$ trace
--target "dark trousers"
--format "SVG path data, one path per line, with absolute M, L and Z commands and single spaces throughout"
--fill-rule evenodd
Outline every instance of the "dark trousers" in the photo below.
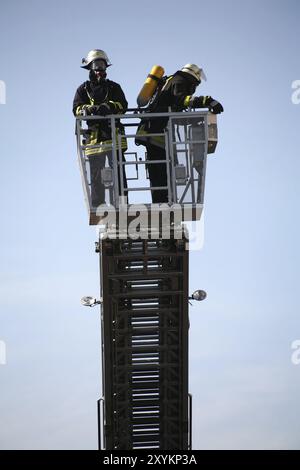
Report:
M 91 196 L 92 206 L 96 207 L 102 204 L 107 203 L 114 204 L 113 195 L 113 187 L 108 188 L 109 190 L 109 202 L 107 199 L 105 202 L 105 187 L 102 181 L 102 177 L 101 172 L 103 168 L 107 167 L 106 163 L 106 159 L 108 159 L 108 166 L 113 169 L 112 152 L 103 153 L 89 156 L 90 172 L 91 192 Z M 127 188 L 127 182 L 126 177 L 125 168 L 124 165 L 122 169 L 123 175 L 123 180 L 124 188 Z M 118 173 L 119 191 L 119 195 L 121 195 L 120 176 L 120 170 Z M 122 151 L 122 160 L 125 161 L 124 154 Z
M 157 164 L 152 164 L 147 166 L 148 170 L 151 187 L 167 186 L 167 178 L 166 163 L 159 163 Z M 151 161 L 160 160 L 166 160 L 166 154 L 165 149 L 152 145 L 147 145 L 147 160 Z M 168 190 L 152 190 L 152 203 L 159 203 L 168 202 Z

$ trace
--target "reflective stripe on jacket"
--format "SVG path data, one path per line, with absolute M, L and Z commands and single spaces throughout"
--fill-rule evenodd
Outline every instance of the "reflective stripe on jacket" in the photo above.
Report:
M 85 152 L 85 156 L 102 154 L 113 151 L 113 143 L 112 139 L 108 140 L 99 141 L 99 132 L 96 130 L 92 131 L 90 136 L 87 140 Z M 125 137 L 121 137 L 121 149 L 125 152 L 127 149 L 127 140 Z M 116 146 L 116 150 L 119 150 L 119 146 L 118 139 L 119 131 L 120 130 L 116 129 L 116 140 L 115 144 Z M 91 146 L 91 148 L 88 147 Z
M 90 80 L 85 82 L 77 88 L 73 102 L 73 114 L 76 116 L 81 115 L 85 108 L 90 105 L 99 105 L 103 103 L 108 104 L 112 114 L 122 114 L 126 112 L 128 104 L 121 86 L 117 83 L 107 79 L 103 79 L 99 82 Z M 87 145 L 97 145 L 97 148 L 87 148 L 84 154 L 89 155 L 107 152 L 112 150 L 112 137 L 110 120 L 98 120 L 88 121 L 88 128 L 91 130 L 90 135 L 87 139 Z M 116 132 L 124 133 L 124 129 L 120 121 L 116 121 Z M 127 147 L 126 138 L 121 138 L 121 148 L 126 151 Z
M 148 123 L 144 121 L 139 126 L 136 134 L 135 141 L 136 145 L 153 145 L 161 148 L 165 148 L 165 137 L 160 135 L 157 136 L 153 135 L 149 136 L 147 135 L 151 132 L 146 128 L 150 128 L 149 127 Z

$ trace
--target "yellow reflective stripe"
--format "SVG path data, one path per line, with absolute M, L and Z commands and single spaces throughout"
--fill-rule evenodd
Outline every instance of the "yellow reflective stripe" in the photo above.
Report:
M 85 105 L 80 105 L 77 107 L 75 113 L 76 111 L 76 115 L 81 115 L 82 111 L 86 110 L 90 105 L 88 104 L 83 104 Z
M 154 145 L 161 146 L 159 147 L 164 147 L 165 141 L 164 137 L 160 136 L 154 137 L 156 136 L 153 136 L 149 138 L 150 143 Z
M 90 137 L 88 143 L 90 145 L 96 145 L 97 143 L 97 138 L 98 132 L 96 131 L 92 131 L 90 135 Z
M 87 108 L 86 107 L 89 105 L 79 105 L 76 109 L 75 113 L 76 113 L 77 116 L 80 115 L 83 110 Z
M 85 150 L 85 155 L 89 155 L 108 152 L 108 151 L 112 151 L 113 145 L 113 141 L 111 140 L 107 140 L 98 142 L 98 131 L 92 131 Z M 125 137 L 121 137 L 121 149 L 127 150 L 127 140 Z M 118 142 L 117 140 L 116 143 L 116 148 L 119 149 Z M 94 148 L 88 148 L 93 146 L 98 146 Z M 117 131 L 117 137 L 118 135 L 118 129 Z
M 184 103 L 183 103 L 185 107 L 188 107 L 190 104 L 192 96 L 191 95 L 187 95 L 184 100 Z
M 138 130 L 136 136 L 141 140 L 143 139 L 145 141 L 149 139 L 149 137 L 147 137 L 148 133 L 144 130 L 144 125 L 142 125 Z
M 206 101 L 211 97 L 209 96 L 203 96 L 203 105 L 205 105 Z
M 119 112 L 122 111 L 123 111 L 123 107 L 121 103 L 119 102 L 109 101 L 109 103 L 111 103 Z
M 112 148 L 113 141 L 111 140 L 106 140 L 106 141 L 94 142 L 96 143 L 89 142 L 88 146 L 92 145 L 107 146 L 111 146 Z M 121 147 L 125 141 L 126 144 L 126 139 L 127 138 L 123 137 L 121 139 Z
M 107 153 L 107 152 L 112 150 L 112 143 L 109 144 L 109 141 L 105 141 L 97 144 L 96 143 L 97 147 L 93 148 L 86 148 L 85 150 L 85 154 L 88 155 L 92 155 L 100 153 Z
M 157 146 L 163 148 L 165 148 L 165 138 L 162 136 L 148 136 L 148 134 L 145 130 L 144 132 L 143 125 L 138 131 L 136 135 L 136 140 L 138 143 L 141 142 L 145 142 L 145 144 L 149 144 Z
M 123 109 L 123 107 L 121 103 L 119 102 L 115 102 L 120 111 L 124 110 Z
M 140 137 L 144 136 L 148 138 L 146 139 L 153 139 L 157 140 L 164 141 L 164 137 L 162 136 L 152 136 L 148 137 L 148 132 L 144 130 L 144 125 L 142 125 L 138 130 L 136 135 Z
M 105 153 L 112 151 L 112 141 L 105 141 L 97 144 L 96 143 L 97 147 L 93 148 L 86 148 L 85 150 L 85 154 L 87 155 L 91 155 Z M 121 149 L 123 150 L 127 150 L 128 146 L 127 145 L 127 141 L 124 137 L 121 140 Z M 117 149 L 119 149 L 118 146 Z
M 145 124 L 143 124 L 139 127 L 141 128 L 138 128 L 137 133 L 137 135 L 142 134 L 146 134 L 145 128 Z

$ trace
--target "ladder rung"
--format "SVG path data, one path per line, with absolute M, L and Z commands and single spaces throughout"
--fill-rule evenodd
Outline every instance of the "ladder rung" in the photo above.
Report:
M 164 296 L 168 296 L 173 297 L 174 295 L 178 296 L 183 294 L 183 291 L 181 290 L 168 291 L 149 289 L 150 290 L 145 289 L 141 289 L 141 290 L 135 292 L 119 293 L 115 294 L 111 293 L 112 298 L 113 297 L 120 298 L 141 298 L 139 297 L 146 298 L 154 298 Z

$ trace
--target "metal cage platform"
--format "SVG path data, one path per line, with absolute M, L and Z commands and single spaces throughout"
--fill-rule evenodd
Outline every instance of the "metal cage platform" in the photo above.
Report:
M 217 125 L 216 116 L 206 111 L 193 111 L 195 112 L 143 113 L 134 112 L 121 115 L 112 115 L 108 117 L 92 116 L 76 117 L 76 129 L 79 164 L 86 203 L 89 215 L 89 221 L 91 225 L 104 224 L 114 224 L 121 208 L 128 213 L 128 221 L 134 218 L 134 214 L 143 212 L 147 214 L 161 210 L 151 203 L 151 192 L 163 189 L 167 191 L 168 201 L 163 210 L 178 211 L 183 222 L 189 220 L 198 220 L 201 215 L 204 199 L 207 153 L 214 153 L 217 143 Z M 137 130 L 141 120 L 158 119 L 167 119 L 167 126 L 162 134 L 147 134 L 151 137 L 162 137 L 164 144 L 166 159 L 148 161 L 144 146 L 136 146 Z M 101 204 L 93 205 L 91 195 L 91 165 L 94 158 L 102 160 L 101 181 L 104 196 Z M 167 186 L 151 187 L 148 181 L 148 173 L 149 165 L 166 164 Z M 108 123 L 111 130 L 112 138 L 106 152 L 103 143 L 95 143 L 91 137 L 93 126 L 97 126 L 102 121 Z M 123 171 L 126 173 L 127 185 L 124 184 Z M 124 138 L 127 143 L 127 150 L 124 152 Z M 125 131 L 120 132 L 120 121 Z M 98 153 L 100 145 L 102 154 Z

